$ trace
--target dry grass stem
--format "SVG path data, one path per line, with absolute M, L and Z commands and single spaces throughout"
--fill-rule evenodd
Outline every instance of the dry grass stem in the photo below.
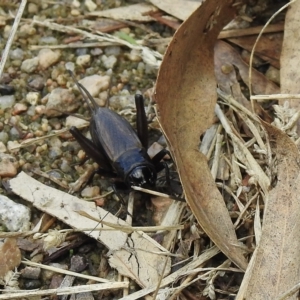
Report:
M 17 13 L 14 20 L 14 24 L 13 25 L 8 39 L 6 43 L 6 45 L 1 57 L 0 68 L 0 77 L 1 77 L 3 72 L 6 61 L 12 44 L 19 25 L 19 23 L 23 14 L 27 1 L 28 0 L 22 0 L 22 2 L 21 2 Z
M 252 100 L 271 100 L 288 99 L 300 99 L 300 94 L 274 94 L 270 95 L 253 95 L 249 98 Z
M 236 136 L 233 132 L 229 123 L 223 112 L 217 103 L 215 110 L 215 112 L 223 126 L 226 132 L 232 140 L 233 145 L 235 154 L 239 160 L 243 162 L 247 167 L 247 169 L 252 171 L 257 178 L 258 182 L 266 195 L 269 189 L 270 181 L 269 179 L 260 166 L 256 160 L 245 146 L 242 140 Z
M 211 172 L 214 179 L 216 180 L 218 170 L 219 166 L 219 161 L 221 153 L 222 145 L 224 136 L 220 134 L 217 134 L 216 142 L 215 147 L 214 157 L 211 169 Z
M 2 300 L 14 299 L 34 297 L 52 295 L 58 295 L 56 296 L 74 294 L 79 293 L 96 291 L 105 290 L 122 289 L 120 288 L 128 287 L 129 284 L 125 282 L 110 282 L 112 283 L 107 283 L 87 285 L 78 286 L 63 288 L 55 289 L 41 290 L 37 291 L 19 292 L 13 293 L 0 295 L 0 299 Z

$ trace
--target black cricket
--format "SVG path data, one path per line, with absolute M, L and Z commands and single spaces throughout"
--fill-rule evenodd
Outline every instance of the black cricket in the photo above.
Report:
M 148 131 L 147 120 L 144 107 L 144 101 L 143 96 L 139 94 L 135 95 L 135 101 L 137 112 L 137 133 L 125 118 L 108 108 L 99 107 L 85 87 L 78 83 L 71 71 L 70 73 L 89 107 L 92 114 L 90 125 L 90 130 L 92 141 L 87 138 L 74 126 L 69 129 L 71 133 L 89 157 L 93 159 L 100 167 L 97 172 L 103 176 L 120 178 L 129 189 L 132 186 L 137 186 L 145 188 L 154 188 L 157 178 L 157 173 L 166 167 L 164 163 L 160 162 L 167 152 L 164 148 L 151 159 L 147 153 L 148 139 Z

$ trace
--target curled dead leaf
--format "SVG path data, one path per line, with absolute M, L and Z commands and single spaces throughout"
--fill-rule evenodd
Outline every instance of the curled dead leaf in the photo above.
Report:
M 233 226 L 223 199 L 215 184 L 207 163 L 206 157 L 198 151 L 199 137 L 212 123 L 217 96 L 216 91 L 216 83 L 214 73 L 214 44 L 221 29 L 234 17 L 235 7 L 232 1 L 207 0 L 189 17 L 177 31 L 167 50 L 160 69 L 156 86 L 155 98 L 158 104 L 162 127 L 170 144 L 170 148 L 177 166 L 189 206 L 204 230 L 223 253 L 229 257 L 236 265 L 245 271 L 247 263 L 239 246 Z

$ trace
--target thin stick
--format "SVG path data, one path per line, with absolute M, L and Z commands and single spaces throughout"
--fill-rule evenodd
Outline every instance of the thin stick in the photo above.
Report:
M 168 195 L 169 194 L 162 193 L 148 189 L 143 188 L 141 187 L 135 186 L 131 186 L 131 188 L 137 191 L 139 191 L 153 195 L 161 197 L 170 198 L 168 199 L 179 201 L 186 202 L 184 201 L 186 200 L 181 198 Z
M 2 55 L 2 57 L 0 65 L 0 76 L 1 78 L 4 68 L 9 52 L 11 46 L 13 42 L 18 26 L 20 21 L 27 2 L 27 0 L 22 0 L 21 4 L 20 5 L 11 30 L 9 37 Z
M 286 99 L 300 99 L 300 94 L 274 94 L 270 95 L 253 95 L 249 98 L 252 100 L 269 100 Z
M 22 298 L 28 298 L 36 296 L 57 295 L 65 295 L 70 294 L 87 292 L 104 290 L 119 289 L 128 286 L 128 283 L 122 282 L 113 282 L 109 283 L 93 284 L 89 285 L 77 286 L 64 288 L 52 289 L 44 290 L 30 291 L 13 293 L 0 295 L 0 299 L 2 300 Z
M 237 29 L 225 30 L 221 31 L 218 37 L 218 39 L 223 39 L 248 36 L 251 35 L 256 35 L 260 33 L 262 29 L 262 26 L 255 26 L 257 27 L 252 27 L 244 29 Z M 264 30 L 264 33 L 270 33 L 279 32 L 283 31 L 284 27 L 284 25 L 282 24 L 271 24 L 269 27 Z

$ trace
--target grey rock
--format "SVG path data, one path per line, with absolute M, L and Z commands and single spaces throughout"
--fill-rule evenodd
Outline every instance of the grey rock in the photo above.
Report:
M 56 88 L 46 97 L 48 97 L 48 101 L 45 108 L 45 114 L 52 117 L 56 116 L 60 116 L 65 112 L 72 112 L 77 109 L 80 105 L 80 101 L 76 100 L 75 96 L 72 92 L 67 89 L 60 88 Z
M 0 221 L 9 231 L 13 232 L 17 232 L 28 231 L 30 227 L 30 210 L 26 206 L 16 203 L 7 197 L 3 195 L 0 195 Z
M 39 62 L 39 58 L 38 57 L 34 57 L 36 58 L 27 59 L 22 62 L 21 69 L 23 72 L 30 73 L 34 72 L 38 66 Z
M 3 96 L 0 96 L 0 108 L 3 109 L 9 108 L 13 107 L 13 106 L 15 103 L 15 96 L 13 95 L 7 95 Z
M 38 56 L 39 62 L 40 67 L 45 70 L 46 69 L 57 62 L 58 62 L 59 59 L 61 55 L 61 52 L 57 50 L 58 51 L 53 51 L 50 49 L 41 49 L 39 52 Z
M 12 177 L 16 175 L 17 174 L 17 170 L 19 165 L 18 162 L 15 157 L 9 154 L 4 153 L 0 153 L 0 177 Z

